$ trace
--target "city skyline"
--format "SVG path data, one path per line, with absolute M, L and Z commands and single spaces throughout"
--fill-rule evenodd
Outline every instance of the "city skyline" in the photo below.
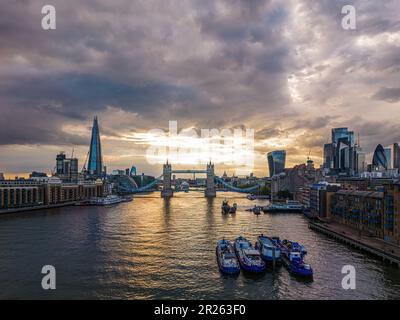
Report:
M 104 164 L 102 160 L 101 141 L 101 135 L 98 122 L 98 117 L 94 115 L 93 126 L 89 129 L 91 137 L 87 148 L 88 150 L 86 158 L 76 157 L 76 159 L 80 159 L 78 170 L 79 172 L 87 170 L 94 173 L 97 170 L 100 170 L 95 174 L 102 175 L 101 168 L 107 169 L 107 164 Z M 290 165 L 286 165 L 286 150 L 273 150 L 264 155 L 266 159 L 265 169 L 268 173 L 264 176 L 272 176 L 271 174 L 275 169 L 270 169 L 270 163 L 273 163 L 272 154 L 279 153 L 284 153 L 280 171 L 281 173 L 286 168 L 290 168 L 296 165 L 304 163 L 308 160 L 315 162 L 309 155 L 304 157 L 305 161 L 293 164 L 289 161 Z M 393 151 L 394 144 L 384 148 L 379 143 L 373 150 L 368 158 L 364 159 L 365 165 L 370 164 L 378 166 L 376 158 L 377 150 L 382 153 L 389 150 Z M 29 168 L 27 171 L 18 173 L 14 172 L 2 172 L 7 179 L 12 179 L 17 176 L 27 178 L 29 174 L 37 171 Z M 200 168 L 209 161 L 203 163 L 192 165 L 184 164 L 177 162 L 173 163 L 179 168 L 187 167 Z M 111 173 L 111 171 L 116 170 L 127 169 L 131 170 L 130 167 L 113 167 L 106 173 Z M 49 171 L 41 170 L 50 175 L 56 173 L 57 168 L 56 166 Z M 222 164 L 218 171 L 226 173 L 226 167 Z M 332 128 L 332 135 L 334 130 L 340 130 L 345 129 L 347 133 L 348 128 L 342 127 L 338 128 Z M 324 168 L 324 156 L 320 162 L 321 168 Z M 235 168 L 232 168 L 229 173 L 235 176 Z M 94 145 L 100 145 L 99 154 L 98 152 Z M 146 174 L 152 174 L 156 175 L 157 171 L 153 172 L 146 172 Z M 357 147 L 358 145 L 360 137 L 358 137 L 357 142 L 353 141 Z M 322 152 L 324 155 L 324 147 L 329 144 L 326 144 L 321 147 Z M 153 167 L 162 167 L 163 163 L 161 163 Z M 72 148 L 71 156 L 74 155 L 75 150 Z M 387 163 L 384 169 L 388 169 L 389 162 Z M 134 162 L 131 166 L 136 168 L 136 164 Z M 65 155 L 65 151 L 62 149 L 61 154 Z M 367 167 L 362 169 L 367 172 Z M 168 158 L 164 159 L 168 162 Z M 252 174 L 255 172 L 248 172 Z M 351 132 L 354 136 L 354 132 Z M 52 160 L 54 162 L 54 156 Z
M 271 151 L 285 149 L 287 153 L 287 167 L 305 162 L 308 154 L 318 165 L 322 164 L 323 145 L 329 142 L 331 128 L 348 127 L 361 135 L 361 144 L 369 162 L 377 145 L 385 147 L 400 141 L 400 128 L 398 123 L 400 94 L 398 69 L 400 65 L 397 57 L 399 34 L 398 18 L 399 2 L 388 0 L 385 4 L 354 1 L 358 16 L 357 31 L 344 30 L 341 26 L 341 1 L 321 1 L 312 5 L 305 1 L 293 1 L 286 3 L 278 1 L 237 1 L 233 7 L 224 1 L 207 1 L 207 5 L 189 1 L 179 6 L 174 2 L 147 1 L 143 3 L 121 2 L 118 7 L 99 1 L 93 1 L 90 6 L 81 3 L 53 1 L 57 12 L 57 30 L 45 31 L 40 27 L 42 1 L 8 3 L 3 6 L 0 16 L 7 26 L 1 33 L 0 117 L 0 171 L 14 175 L 34 170 L 49 172 L 53 169 L 55 155 L 63 150 L 69 155 L 73 148 L 80 164 L 84 163 L 89 144 L 91 119 L 97 114 L 100 120 L 104 163 L 110 169 L 136 166 L 140 172 L 152 174 L 160 172 L 161 164 L 148 165 L 144 152 L 155 138 L 147 133 L 154 128 L 167 129 L 169 120 L 177 120 L 180 128 L 250 128 L 255 130 L 255 175 L 266 176 L 268 171 L 266 154 Z M 233 168 L 218 166 L 219 171 L 234 172 Z M 163 15 L 153 8 L 162 6 Z M 81 14 L 77 17 L 72 10 L 78 10 Z

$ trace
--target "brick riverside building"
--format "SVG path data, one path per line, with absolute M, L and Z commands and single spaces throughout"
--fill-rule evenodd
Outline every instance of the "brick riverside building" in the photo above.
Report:
M 62 183 L 61 180 L 55 177 L 50 177 L 47 181 L 27 180 L 6 180 L 0 181 L 0 209 L 9 209 L 33 207 L 43 205 L 53 205 L 72 202 L 89 199 L 92 197 L 102 196 L 104 192 L 103 182 L 99 180 L 95 181 L 84 181 L 76 183 Z

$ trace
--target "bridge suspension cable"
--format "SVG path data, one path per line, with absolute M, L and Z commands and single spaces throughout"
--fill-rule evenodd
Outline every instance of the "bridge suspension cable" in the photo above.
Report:
M 134 193 L 138 193 L 146 191 L 153 187 L 155 185 L 160 181 L 161 181 L 162 175 L 156 178 L 155 179 L 155 180 L 148 184 L 133 191 Z
M 229 184 L 220 178 L 219 177 L 215 177 L 215 180 L 223 185 L 229 189 L 233 191 L 239 192 L 242 193 L 249 193 L 258 189 L 259 187 L 259 185 L 258 184 L 254 186 L 247 188 L 241 188 L 235 187 Z

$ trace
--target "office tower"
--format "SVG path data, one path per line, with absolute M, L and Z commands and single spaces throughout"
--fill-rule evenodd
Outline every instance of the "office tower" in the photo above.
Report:
M 337 144 L 339 143 L 339 140 L 344 138 L 348 140 L 349 145 L 354 145 L 355 143 L 354 131 L 348 131 L 348 128 L 335 128 L 333 129 L 332 130 L 332 143 Z
M 61 179 L 67 181 L 76 181 L 78 178 L 78 159 L 76 158 L 66 158 L 66 156 L 64 152 L 60 152 L 56 157 L 56 175 Z
M 396 169 L 400 169 L 400 150 L 399 145 L 398 143 L 394 143 L 393 148 L 393 168 Z
M 359 174 L 363 172 L 367 171 L 366 158 L 366 154 L 363 152 L 362 152 L 361 148 L 357 148 L 359 149 L 356 152 L 356 161 L 357 165 L 356 172 Z
M 56 173 L 57 175 L 62 174 L 64 174 L 64 167 L 65 153 L 63 152 L 61 152 L 57 155 L 56 160 Z
M 385 154 L 387 162 L 387 169 L 391 169 L 393 168 L 392 163 L 392 152 L 391 148 L 385 148 L 384 151 L 385 149 Z
M 280 150 L 276 151 L 273 151 L 267 154 L 269 169 L 270 177 L 274 176 L 274 175 L 282 173 L 285 170 L 286 152 L 285 150 Z
M 323 167 L 326 169 L 333 169 L 334 167 L 334 143 L 324 144 L 324 162 Z
M 340 172 L 344 172 L 349 173 L 355 169 L 355 145 L 354 132 L 350 131 L 346 128 L 337 128 L 332 130 L 332 142 L 335 146 L 334 169 Z
M 331 143 L 325 144 L 324 147 L 324 163 L 323 165 L 325 169 L 330 169 L 330 173 L 338 174 L 353 175 L 358 172 L 358 158 L 357 153 L 361 153 L 361 150 L 355 141 L 355 136 L 353 131 L 349 131 L 348 128 L 333 128 L 331 138 L 332 139 Z
M 382 168 L 387 169 L 388 167 L 385 151 L 385 150 L 381 144 L 379 144 L 376 148 L 373 156 L 372 165 L 374 169 L 377 169 Z
M 100 139 L 100 135 L 97 116 L 94 119 L 93 123 L 91 141 L 90 146 L 88 166 L 88 171 L 89 175 L 95 176 L 99 177 L 104 175 L 104 171 L 102 157 L 101 143 Z

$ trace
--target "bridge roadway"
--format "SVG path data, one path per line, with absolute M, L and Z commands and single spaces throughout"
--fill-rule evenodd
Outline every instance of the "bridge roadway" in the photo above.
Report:
M 180 174 L 191 174 L 196 173 L 201 174 L 205 174 L 208 172 L 205 170 L 172 170 L 171 173 Z

